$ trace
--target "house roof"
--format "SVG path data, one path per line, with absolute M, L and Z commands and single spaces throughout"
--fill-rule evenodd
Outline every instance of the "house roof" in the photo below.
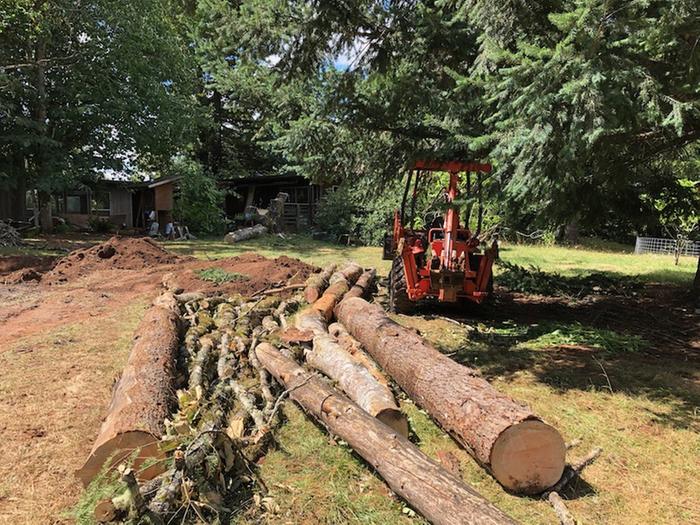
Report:
M 147 188 L 153 188 L 167 184 L 177 182 L 184 177 L 181 175 L 170 175 L 172 176 L 162 177 L 146 183 Z
M 231 186 L 269 185 L 292 184 L 296 184 L 300 183 L 311 184 L 309 180 L 299 175 L 276 175 L 259 174 L 250 176 L 238 178 L 221 179 L 221 183 Z

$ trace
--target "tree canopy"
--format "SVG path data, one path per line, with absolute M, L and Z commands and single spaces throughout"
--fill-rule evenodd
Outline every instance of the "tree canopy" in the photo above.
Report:
M 489 199 L 498 216 L 511 226 L 549 228 L 573 222 L 607 234 L 636 231 L 661 232 L 662 224 L 697 221 L 700 123 L 700 5 L 695 0 L 549 0 L 542 2 L 478 0 L 377 0 L 305 1 L 259 0 L 30 1 L 2 0 L 0 67 L 0 147 L 5 154 L 0 170 L 6 178 L 21 171 L 39 187 L 52 187 L 67 175 L 122 165 L 159 166 L 178 154 L 196 158 L 210 176 L 229 178 L 254 173 L 295 172 L 315 180 L 362 181 L 370 194 L 379 184 L 394 184 L 411 160 L 420 157 L 491 160 L 496 173 L 488 182 Z
M 218 90 L 256 100 L 257 128 L 271 148 L 284 158 L 286 167 L 316 180 L 326 177 L 391 179 L 401 175 L 407 161 L 418 156 L 491 159 L 498 175 L 490 186 L 497 205 L 509 221 L 543 226 L 578 221 L 591 227 L 652 228 L 671 213 L 689 212 L 698 205 L 697 191 L 683 180 L 697 181 L 698 140 L 700 136 L 700 51 L 700 8 L 694 0 L 621 2 L 584 0 L 537 2 L 469 0 L 445 2 L 230 2 L 220 1 L 199 2 L 198 13 L 218 14 L 218 39 L 236 45 L 220 49 L 213 38 L 207 42 L 205 59 Z M 673 195 L 673 210 L 659 209 L 658 196 Z

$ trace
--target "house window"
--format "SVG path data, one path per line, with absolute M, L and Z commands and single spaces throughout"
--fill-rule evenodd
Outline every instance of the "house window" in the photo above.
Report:
M 82 201 L 81 196 L 77 195 L 66 195 L 66 212 L 72 214 L 80 214 L 82 211 L 82 205 L 81 207 Z
M 92 207 L 93 211 L 100 212 L 110 212 L 110 194 L 107 192 L 95 192 L 92 196 Z

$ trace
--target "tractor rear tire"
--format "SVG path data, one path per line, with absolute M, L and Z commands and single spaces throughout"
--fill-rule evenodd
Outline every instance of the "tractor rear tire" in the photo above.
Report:
M 410 300 L 408 296 L 404 266 L 402 258 L 400 256 L 393 259 L 390 277 L 389 301 L 390 311 L 394 313 L 411 314 L 414 310 L 417 304 Z

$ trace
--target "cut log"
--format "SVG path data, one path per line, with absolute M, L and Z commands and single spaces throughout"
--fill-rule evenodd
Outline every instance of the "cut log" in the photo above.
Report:
M 76 473 L 86 487 L 109 459 L 113 466 L 138 450 L 132 466 L 141 479 L 149 479 L 162 472 L 162 464 L 157 464 L 144 470 L 138 468 L 148 459 L 159 459 L 164 457 L 158 446 L 165 429 L 164 421 L 170 414 L 170 410 L 175 401 L 173 383 L 179 340 L 179 313 L 176 300 L 170 292 L 157 297 L 152 306 L 146 313 L 135 334 L 135 341 L 125 368 L 113 394 L 106 419 L 102 425 L 95 443 L 85 463 Z
M 331 264 L 318 273 L 313 274 L 307 279 L 304 294 L 306 301 L 311 304 L 318 300 L 328 285 L 330 277 L 334 273 L 337 266 L 336 264 Z
M 333 316 L 333 312 L 335 307 L 358 279 L 363 272 L 362 267 L 353 262 L 346 264 L 332 275 L 329 280 L 329 285 L 320 298 L 312 304 L 312 308 L 322 313 L 326 321 L 330 321 Z
M 307 353 L 306 359 L 310 366 L 322 372 L 336 382 L 340 388 L 344 392 L 367 413 L 381 421 L 403 437 L 408 437 L 408 424 L 406 418 L 401 412 L 390 389 L 386 386 L 379 383 L 364 366 L 357 363 L 353 358 L 338 342 L 334 337 L 328 334 L 314 336 L 313 345 L 313 350 Z
M 366 368 L 379 383 L 388 387 L 390 383 L 387 377 L 379 368 L 375 361 L 361 348 L 361 344 L 353 337 L 346 330 L 340 323 L 332 323 L 328 328 L 328 332 L 337 339 L 341 345 L 353 358 L 357 362 Z
M 224 236 L 224 241 L 231 244 L 254 238 L 267 233 L 269 228 L 260 224 L 251 227 L 239 229 L 229 233 Z
M 316 310 L 311 307 L 307 307 L 296 315 L 294 325 L 295 331 L 288 329 L 286 339 L 290 341 L 307 342 L 312 340 L 314 336 L 327 333 L 327 323 L 321 312 Z
M 415 402 L 427 411 L 442 427 L 456 438 L 480 464 L 487 468 L 504 487 L 516 493 L 537 494 L 554 485 L 561 477 L 565 463 L 565 443 L 558 431 L 544 422 L 528 408 L 496 390 L 474 370 L 461 365 L 443 355 L 414 332 L 393 322 L 379 306 L 370 304 L 361 298 L 350 298 L 341 302 L 337 312 L 339 320 L 377 362 Z
M 364 272 L 358 279 L 354 285 L 343 298 L 358 297 L 366 298 L 373 287 L 376 276 L 376 269 L 372 268 Z
M 464 483 L 445 470 L 436 462 L 424 455 L 417 447 L 365 412 L 344 396 L 321 380 L 305 370 L 273 348 L 267 346 L 256 348 L 257 358 L 287 390 L 291 398 L 332 432 L 346 442 L 379 473 L 393 491 L 403 498 L 429 521 L 437 525 L 477 524 L 481 525 L 514 524 L 513 520 Z

